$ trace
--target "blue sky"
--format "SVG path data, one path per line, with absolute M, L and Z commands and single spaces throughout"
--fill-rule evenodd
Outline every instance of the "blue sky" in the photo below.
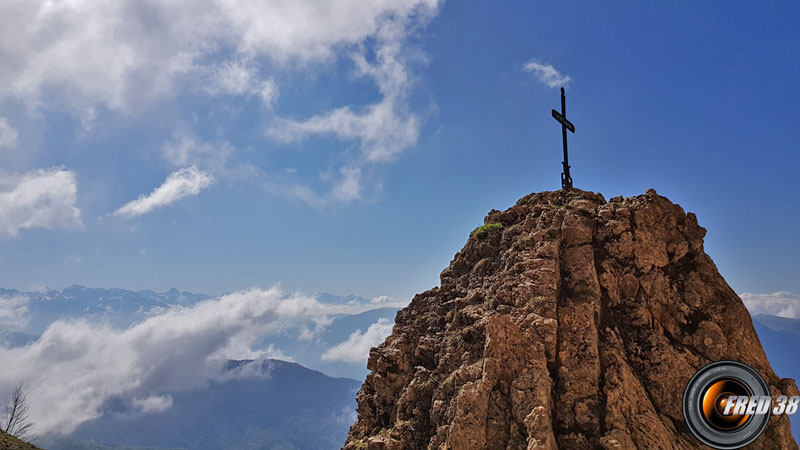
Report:
M 554 78 L 566 78 L 568 116 L 578 132 L 569 139 L 574 186 L 611 196 L 640 194 L 651 187 L 695 214 L 708 230 L 706 249 L 736 292 L 800 291 L 796 164 L 800 128 L 793 124 L 800 101 L 800 32 L 795 25 L 799 5 L 791 2 L 439 2 L 431 0 L 384 2 L 253 2 L 232 6 L 224 1 L 114 2 L 5 1 L 0 9 L 0 175 L 0 285 L 25 289 L 73 285 L 163 290 L 170 287 L 212 293 L 280 283 L 286 291 L 324 291 L 405 299 L 438 283 L 438 275 L 490 208 L 505 209 L 526 193 L 560 188 L 561 135 L 549 109 L 558 107 L 560 84 L 524 68 L 531 62 L 556 70 Z

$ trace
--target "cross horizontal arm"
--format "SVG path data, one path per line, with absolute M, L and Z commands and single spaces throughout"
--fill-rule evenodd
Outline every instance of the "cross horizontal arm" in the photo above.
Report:
M 559 112 L 554 109 L 552 111 L 552 116 L 559 122 L 563 125 L 570 131 L 575 134 L 575 129 L 573 124 L 568 120 L 562 116 Z

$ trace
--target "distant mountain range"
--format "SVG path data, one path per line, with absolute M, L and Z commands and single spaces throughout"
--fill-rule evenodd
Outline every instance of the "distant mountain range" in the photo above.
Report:
M 769 315 L 759 314 L 752 317 L 755 328 L 762 345 L 773 369 L 778 376 L 792 378 L 800 382 L 800 325 L 800 320 L 780 317 Z M 800 416 L 796 415 L 790 416 L 792 431 L 796 441 L 800 436 Z
M 134 322 L 144 319 L 155 308 L 168 308 L 174 306 L 188 306 L 213 297 L 206 294 L 199 294 L 179 291 L 173 288 L 168 291 L 159 293 L 151 290 L 134 291 L 116 288 L 91 288 L 78 285 L 73 285 L 61 290 L 22 291 L 0 287 L 0 298 L 15 298 L 24 297 L 30 300 L 27 305 L 29 321 L 22 331 L 28 334 L 35 335 L 41 334 L 50 323 L 61 318 L 83 318 L 91 320 L 103 320 L 118 328 L 127 326 Z
M 4 330 L 0 329 L 0 346 L 12 347 L 20 347 L 32 342 L 38 339 L 38 336 L 33 335 L 15 331 Z
M 163 310 L 178 306 L 191 306 L 199 302 L 215 298 L 209 294 L 180 291 L 174 288 L 164 292 L 145 290 L 135 291 L 117 288 L 91 288 L 78 285 L 73 285 L 61 290 L 23 291 L 0 287 L 0 300 L 26 298 L 24 324 L 5 324 L 0 319 L 0 344 L 11 347 L 21 346 L 33 341 L 53 322 L 60 319 L 81 319 L 109 324 L 115 328 L 125 328 Z M 333 376 L 361 379 L 367 374 L 365 364 L 323 360 L 322 355 L 331 347 L 344 341 L 354 332 L 367 330 L 371 324 L 383 319 L 393 322 L 398 307 L 383 307 L 365 298 L 353 295 L 341 296 L 328 293 L 314 295 L 320 303 L 335 305 L 364 305 L 366 312 L 350 315 L 341 314 L 331 317 L 332 322 L 311 340 L 297 339 L 302 330 L 289 330 L 277 336 L 265 336 L 260 342 L 262 349 L 272 345 L 288 357 L 301 364 Z
M 230 370 L 237 370 L 249 364 L 260 364 L 260 370 L 251 376 L 214 384 L 206 390 L 172 394 L 172 406 L 164 411 L 149 413 L 132 413 L 131 408 L 120 401 L 108 401 L 101 418 L 83 424 L 75 433 L 66 437 L 42 439 L 35 443 L 49 450 L 131 450 L 147 448 L 201 450 L 219 449 L 242 450 L 324 450 L 340 448 L 355 417 L 355 395 L 362 382 L 345 378 L 333 378 L 294 363 L 275 360 L 267 360 L 260 363 L 249 361 L 231 361 Z

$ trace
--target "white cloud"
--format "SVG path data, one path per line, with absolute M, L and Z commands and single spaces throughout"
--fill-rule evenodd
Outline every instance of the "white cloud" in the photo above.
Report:
M 405 149 L 416 144 L 419 133 L 419 122 L 415 115 L 406 112 L 404 104 L 398 112 L 397 100 L 386 99 L 380 103 L 368 106 L 360 113 L 355 112 L 349 107 L 340 108 L 320 116 L 315 116 L 303 121 L 297 121 L 286 119 L 278 119 L 270 130 L 270 135 L 284 142 L 296 142 L 315 134 L 329 134 L 343 140 L 355 140 L 360 141 L 363 154 L 368 161 L 386 161 L 392 159 Z
M 361 170 L 357 168 L 342 168 L 340 171 L 342 177 L 335 186 L 333 192 L 333 197 L 339 201 L 352 201 L 361 197 L 361 189 L 360 182 Z
M 273 79 L 269 79 L 259 83 L 251 92 L 259 97 L 261 101 L 264 106 L 270 106 L 277 101 L 279 93 L 279 89 L 277 84 Z
M 253 70 L 247 66 L 245 62 L 228 61 L 217 67 L 213 74 L 212 79 L 213 83 L 208 88 L 213 92 L 218 92 L 241 95 L 249 93 L 252 85 L 252 78 L 254 77 Z
M 377 85 L 383 97 L 380 102 L 355 110 L 348 105 L 301 121 L 284 118 L 277 120 L 268 133 L 275 138 L 287 142 L 298 141 L 315 134 L 330 134 L 342 140 L 359 142 L 363 158 L 367 161 L 374 162 L 390 161 L 405 149 L 416 144 L 419 133 L 419 121 L 414 113 L 409 112 L 405 96 L 411 84 L 409 75 L 403 61 L 403 42 L 409 25 L 403 20 L 385 20 L 376 32 L 377 44 L 375 62 L 369 62 L 364 51 L 353 53 L 351 57 L 356 66 L 358 75 L 371 78 Z
M 106 324 L 91 323 L 85 320 L 60 320 L 51 324 L 37 341 L 25 347 L 9 348 L 0 347 L 0 361 L 8 362 L 0 372 L 0 399 L 18 382 L 25 382 L 31 403 L 31 418 L 40 433 L 70 432 L 82 423 L 101 416 L 103 403 L 112 398 L 119 398 L 142 410 L 169 408 L 172 393 L 205 388 L 209 382 L 227 379 L 232 375 L 222 370 L 227 359 L 285 357 L 280 350 L 272 346 L 262 351 L 251 350 L 263 336 L 276 335 L 314 323 L 329 323 L 328 316 L 361 312 L 364 306 L 330 305 L 321 303 L 316 298 L 297 294 L 287 296 L 278 287 L 265 290 L 257 289 L 237 292 L 187 307 L 173 307 L 126 329 L 114 329 Z M 362 341 L 370 341 L 373 334 L 383 334 L 388 323 L 380 322 L 371 326 Z M 246 371 L 235 376 L 255 375 Z
M 173 132 L 172 138 L 162 146 L 162 154 L 165 160 L 174 167 L 185 167 L 188 165 L 195 165 L 213 170 L 216 172 L 221 171 L 225 166 L 235 150 L 232 145 L 226 142 L 210 143 L 199 138 L 189 130 L 180 129 Z
M 83 114 L 80 119 L 81 125 L 84 130 L 85 131 L 90 133 L 94 130 L 95 124 L 97 117 L 97 110 L 93 107 L 89 107 Z
M 405 40 L 414 24 L 408 16 L 398 16 L 381 21 L 374 33 L 375 39 L 374 57 L 368 59 L 366 50 L 363 46 L 349 55 L 356 67 L 356 75 L 369 78 L 376 84 L 382 97 L 379 102 L 363 106 L 345 106 L 301 120 L 283 117 L 278 117 L 266 131 L 269 136 L 281 142 L 299 142 L 316 135 L 332 136 L 342 141 L 358 143 L 360 154 L 340 169 L 341 179 L 334 183 L 329 194 L 319 195 L 304 186 L 295 186 L 294 191 L 297 197 L 313 204 L 322 204 L 330 201 L 347 202 L 362 198 L 364 172 L 376 164 L 394 161 L 405 150 L 416 145 L 420 131 L 420 119 L 409 108 L 407 97 L 413 83 L 407 68 Z M 423 17 L 430 16 L 436 11 L 437 1 L 427 2 Z
M 16 146 L 18 139 L 18 134 L 16 130 L 10 126 L 6 118 L 0 116 L 0 148 L 5 147 L 12 147 Z
M 252 360 L 268 358 L 269 359 L 275 359 L 285 361 L 294 362 L 294 358 L 290 356 L 285 354 L 273 344 L 269 344 L 266 349 L 260 350 L 255 352 L 251 351 L 249 355 L 244 357 L 240 357 L 228 356 L 232 359 L 244 360 L 245 359 L 254 359 Z
M 223 94 L 247 96 L 258 96 L 264 106 L 272 106 L 277 100 L 279 93 L 279 89 L 277 84 L 271 77 L 263 80 L 259 76 L 255 68 L 242 61 L 227 61 L 212 69 L 212 73 L 210 83 L 206 88 L 211 94 Z
M 382 102 L 367 106 L 362 114 L 355 113 L 348 107 L 337 109 L 323 116 L 316 116 L 301 122 L 280 118 L 276 119 L 269 131 L 270 136 L 284 142 L 298 142 L 314 134 L 330 134 L 342 140 L 357 140 L 361 142 L 361 157 L 349 162 L 338 169 L 338 177 L 325 174 L 321 178 L 331 183 L 330 191 L 319 193 L 304 184 L 277 185 L 267 185 L 269 190 L 280 195 L 299 199 L 313 206 L 319 206 L 332 203 L 347 203 L 362 199 L 365 191 L 365 179 L 369 179 L 376 163 L 386 162 L 394 159 L 404 150 L 415 145 L 419 134 L 419 122 L 415 116 L 406 112 L 406 106 L 402 107 L 402 114 L 396 111 L 397 100 L 385 98 Z M 374 189 L 380 189 L 379 185 L 369 186 Z
M 349 173 L 319 194 L 306 185 L 290 185 L 270 190 L 289 193 L 313 204 L 362 199 L 371 165 L 392 161 L 418 142 L 421 122 L 406 100 L 413 83 L 408 64 L 425 59 L 408 48 L 407 38 L 436 15 L 442 0 L 380 0 L 294 1 L 274 0 L 233 2 L 229 0 L 177 0 L 166 2 L 130 0 L 106 1 L 11 0 L 0 3 L 0 16 L 5 20 L 0 32 L 0 102 L 20 103 L 39 110 L 65 109 L 74 113 L 85 130 L 91 133 L 106 112 L 132 112 L 155 102 L 177 98 L 183 94 L 230 95 L 256 99 L 269 108 L 277 107 L 280 77 L 296 77 L 298 73 L 316 73 L 346 56 L 354 63 L 356 75 L 374 81 L 381 98 L 371 104 L 344 104 L 330 110 L 311 112 L 305 119 L 270 115 L 267 134 L 284 142 L 299 142 L 313 135 L 325 135 L 358 146 L 358 155 L 351 155 L 349 145 L 340 149 L 339 168 Z M 218 168 L 191 162 L 217 176 Z
M 789 292 L 781 291 L 770 294 L 741 293 L 740 297 L 752 315 L 761 314 L 766 314 L 789 318 L 800 319 L 800 295 Z
M 361 199 L 363 190 L 362 183 L 362 169 L 358 167 L 341 167 L 338 172 L 338 176 L 334 176 L 328 172 L 321 175 L 322 179 L 332 184 L 329 192 L 318 193 L 305 184 L 293 182 L 289 183 L 281 183 L 266 179 L 262 183 L 263 187 L 271 194 L 287 198 L 299 200 L 312 206 L 319 207 L 336 203 L 345 203 Z M 293 175 L 297 170 L 288 170 L 285 175 Z
M 210 71 L 220 67 L 218 62 L 208 64 L 209 60 L 249 61 L 262 57 L 274 65 L 289 67 L 306 67 L 333 59 L 343 48 L 356 46 L 380 31 L 386 21 L 409 21 L 431 16 L 438 7 L 438 0 L 380 0 L 376 1 L 342 0 L 331 2 L 300 0 L 289 2 L 278 0 L 235 2 L 227 0 L 178 0 L 167 2 L 128 0 L 113 1 L 89 0 L 83 1 L 11 0 L 0 3 L 4 25 L 0 30 L 0 57 L 5 62 L 0 69 L 0 96 L 20 99 L 33 106 L 53 103 L 83 111 L 92 106 L 114 110 L 127 109 L 140 103 L 173 95 L 178 81 L 193 80 L 202 82 Z M 242 92 L 248 92 L 270 78 L 247 77 L 247 88 L 241 85 Z
M 392 298 L 388 296 L 378 296 L 380 297 L 375 297 L 370 300 L 371 303 L 377 305 L 392 305 L 396 303 L 397 302 L 394 302 Z
M 202 190 L 212 184 L 213 178 L 209 173 L 198 170 L 196 166 L 192 166 L 177 171 L 168 176 L 164 183 L 147 196 L 143 195 L 118 209 L 113 215 L 133 217 L 148 213 L 155 209 L 166 206 L 186 197 L 195 196 Z
M 135 398 L 131 404 L 143 413 L 158 412 L 162 412 L 172 407 L 173 399 L 170 395 L 163 395 L 161 396 L 152 396 L 144 398 Z
M 36 170 L 23 175 L 5 175 L 0 182 L 0 235 L 17 236 L 20 230 L 35 227 L 50 228 L 76 226 L 81 226 L 80 210 L 75 206 L 77 191 L 77 185 L 74 174 L 68 170 L 60 168 L 44 169 Z
M 552 65 L 547 65 L 531 60 L 522 67 L 524 71 L 532 73 L 542 83 L 551 88 L 560 87 L 568 85 L 571 80 L 570 76 L 563 75 L 556 70 Z
M 0 328 L 11 330 L 21 330 L 26 327 L 30 319 L 28 312 L 28 306 L 30 299 L 25 296 L 18 295 L 16 296 L 6 296 L 0 297 Z
M 331 348 L 323 354 L 322 359 L 330 361 L 338 361 L 352 363 L 365 362 L 368 358 L 370 349 L 382 343 L 387 336 L 391 333 L 393 325 L 388 319 L 382 318 L 378 321 L 370 325 L 366 332 L 362 333 L 360 329 L 351 334 L 347 340 Z

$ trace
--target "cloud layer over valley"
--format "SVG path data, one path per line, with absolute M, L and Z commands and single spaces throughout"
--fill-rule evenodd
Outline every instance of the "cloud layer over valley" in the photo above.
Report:
M 752 315 L 761 314 L 773 315 L 786 318 L 800 319 L 800 295 L 794 293 L 783 291 L 779 291 L 769 294 L 741 293 L 740 297 Z
M 144 413 L 169 409 L 173 392 L 205 389 L 209 383 L 244 376 L 257 376 L 256 372 L 224 371 L 224 364 L 231 359 L 293 359 L 274 345 L 262 345 L 264 337 L 284 335 L 289 329 L 304 330 L 298 340 L 314 340 L 336 316 L 357 314 L 376 307 L 370 302 L 354 302 L 343 304 L 326 303 L 313 296 L 283 293 L 277 286 L 267 290 L 257 289 L 236 292 L 190 305 L 156 309 L 152 316 L 123 329 L 113 327 L 106 323 L 81 319 L 61 319 L 52 323 L 37 340 L 25 346 L 10 348 L 0 347 L 0 360 L 13 362 L 0 371 L 0 398 L 7 398 L 8 392 L 16 383 L 23 383 L 29 392 L 31 415 L 39 433 L 69 433 L 82 423 L 100 417 L 108 400 L 122 401 L 132 410 Z M 354 332 L 347 344 L 358 341 L 345 358 L 341 349 L 331 354 L 350 361 L 364 361 L 370 346 L 379 343 L 391 329 L 391 325 L 383 319 L 364 334 Z M 0 298 L 0 321 L 26 321 L 28 302 L 17 296 Z

